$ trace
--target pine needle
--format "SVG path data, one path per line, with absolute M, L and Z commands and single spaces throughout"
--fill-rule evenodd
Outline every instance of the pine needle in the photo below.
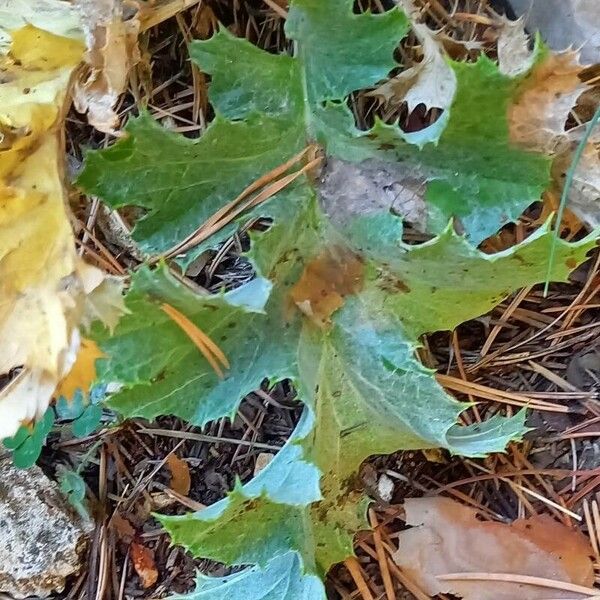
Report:
M 203 332 L 191 321 L 179 311 L 172 306 L 166 303 L 161 305 L 161 309 L 181 328 L 200 351 L 220 378 L 223 379 L 224 375 L 220 365 L 226 368 L 230 367 L 229 361 L 221 350 L 211 339 L 208 335 Z

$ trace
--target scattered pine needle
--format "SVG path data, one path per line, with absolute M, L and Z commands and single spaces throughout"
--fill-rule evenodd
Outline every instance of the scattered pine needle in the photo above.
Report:
M 169 304 L 163 303 L 161 308 L 184 332 L 197 347 L 201 352 L 220 378 L 224 379 L 224 374 L 221 366 L 229 370 L 230 365 L 228 360 L 222 351 L 211 339 L 208 335 L 203 332 L 189 319 L 179 311 Z
M 376 550 L 377 557 L 379 564 L 382 578 L 387 597 L 388 600 L 397 600 L 392 579 L 390 575 L 385 549 L 383 545 L 380 531 L 378 529 L 379 525 L 375 511 L 373 509 L 369 509 L 369 518 L 371 526 L 373 529 L 373 538 Z
M 356 557 L 350 557 L 343 562 L 350 573 L 356 585 L 364 600 L 375 600 L 364 577 L 363 572 Z
M 589 597 L 598 597 L 598 589 L 590 588 L 566 582 L 539 577 L 515 574 L 497 573 L 450 573 L 450 574 L 437 575 L 437 579 L 445 581 L 494 581 L 529 585 L 563 591 L 571 592 Z
M 312 146 L 307 146 L 306 148 L 284 163 L 262 176 L 242 191 L 236 198 L 216 212 L 195 231 L 180 243 L 168 250 L 165 254 L 166 259 L 188 251 L 230 223 L 242 213 L 264 202 L 286 187 L 303 174 L 311 170 L 321 162 L 323 158 L 319 156 L 311 160 L 300 169 L 288 175 L 282 176 L 289 168 L 303 159 L 305 155 L 310 154 L 313 150 Z M 251 196 L 256 192 L 263 188 L 257 195 Z

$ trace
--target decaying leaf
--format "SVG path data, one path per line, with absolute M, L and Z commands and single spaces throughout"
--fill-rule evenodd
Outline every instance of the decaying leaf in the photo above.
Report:
M 399 567 L 428 594 L 451 593 L 467 600 L 531 600 L 547 598 L 573 598 L 573 593 L 528 585 L 496 581 L 441 580 L 436 576 L 460 573 L 497 573 L 534 576 L 589 587 L 595 582 L 591 558 L 592 550 L 584 535 L 557 522 L 545 515 L 518 520 L 511 524 L 477 520 L 477 511 L 447 498 L 432 497 L 405 500 L 406 524 L 414 526 L 398 535 L 399 548 L 394 558 Z
M 380 97 L 386 102 L 391 102 L 395 103 L 406 102 L 410 113 L 420 104 L 424 104 L 427 109 L 432 108 L 448 109 L 453 101 L 457 86 L 456 75 L 447 60 L 443 47 L 436 38 L 435 33 L 424 24 L 416 22 L 418 18 L 412 0 L 402 0 L 401 4 L 413 19 L 412 27 L 415 35 L 422 45 L 423 60 L 392 78 L 372 92 L 371 95 Z
M 87 113 L 88 122 L 98 130 L 116 135 L 115 128 L 118 124 L 118 117 L 114 110 L 119 95 L 125 91 L 128 81 L 129 70 L 140 61 L 140 53 L 137 42 L 140 25 L 138 14 L 139 7 L 136 0 L 76 0 L 75 4 L 80 12 L 87 45 L 85 60 L 86 64 L 73 88 L 73 100 L 78 112 Z
M 368 159 L 359 163 L 330 158 L 322 171 L 320 178 L 319 193 L 323 210 L 336 226 L 344 227 L 353 219 L 359 216 L 375 215 L 383 213 L 391 213 L 401 217 L 419 231 L 424 231 L 426 227 L 427 209 L 424 199 L 426 186 L 426 176 L 417 167 L 409 169 L 402 165 L 380 160 Z
M 170 471 L 171 475 L 170 487 L 176 492 L 183 496 L 187 496 L 190 490 L 191 484 L 191 478 L 188 464 L 174 453 L 168 455 L 166 463 Z
M 509 117 L 511 139 L 520 146 L 529 150 L 542 152 L 554 157 L 552 172 L 555 191 L 559 196 L 565 181 L 565 175 L 573 159 L 573 154 L 586 127 L 579 126 L 567 131 L 565 126 L 570 113 L 588 87 L 579 77 L 584 68 L 579 62 L 579 54 L 573 51 L 566 51 L 559 54 L 550 54 L 536 66 L 521 87 L 518 99 L 510 108 Z M 588 142 L 575 172 L 568 199 L 568 206 L 587 226 L 596 227 L 600 224 L 600 159 L 597 134 Z
M 343 306 L 345 297 L 358 292 L 363 286 L 363 261 L 342 245 L 337 247 L 329 247 L 307 264 L 300 278 L 290 291 L 291 298 L 298 308 L 321 328 L 330 323 L 330 318 L 333 313 Z
M 128 519 L 116 511 L 112 516 L 109 522 L 110 527 L 115 531 L 119 539 L 128 544 L 132 541 L 136 533 L 134 528 Z
M 497 46 L 498 62 L 500 71 L 504 74 L 513 77 L 520 75 L 530 70 L 533 65 L 535 58 L 535 53 L 529 46 L 529 37 L 525 30 L 525 21 L 521 19 L 513 21 L 504 16 L 498 16 L 497 21 L 498 33 Z
M 43 415 L 58 381 L 66 375 L 75 361 L 79 346 L 79 325 L 85 311 L 86 294 L 103 285 L 103 276 L 93 267 L 85 266 L 76 253 L 68 212 L 64 187 L 62 128 L 70 77 L 84 55 L 85 47 L 73 7 L 57 0 L 47 0 L 32 4 L 39 12 L 31 18 L 37 27 L 27 22 L 31 14 L 31 6 L 19 0 L 9 0 L 0 6 L 3 15 L 12 12 L 7 24 L 23 24 L 18 28 L 2 34 L 11 42 L 4 46 L 0 58 L 0 290 L 0 374 L 11 374 L 10 381 L 0 392 L 0 439 L 14 434 L 20 424 Z
M 135 571 L 140 579 L 143 588 L 147 589 L 154 586 L 158 579 L 158 571 L 155 563 L 153 551 L 148 548 L 141 543 L 134 540 L 130 546 L 130 555 Z
M 591 228 L 600 227 L 600 149 L 595 143 L 589 142 L 584 149 L 579 163 L 574 173 L 573 181 L 568 198 L 568 208 L 584 223 Z M 554 179 L 557 183 L 557 187 L 564 182 L 565 174 L 570 166 L 573 155 L 571 149 L 559 154 L 555 160 L 553 166 Z
M 567 51 L 559 54 L 548 54 L 533 70 L 521 85 L 517 99 L 509 108 L 509 122 L 511 139 L 521 147 L 551 155 L 563 150 L 569 142 L 569 137 L 565 129 L 566 122 L 579 97 L 588 87 L 578 78 L 583 67 L 579 64 L 578 53 L 571 51 Z

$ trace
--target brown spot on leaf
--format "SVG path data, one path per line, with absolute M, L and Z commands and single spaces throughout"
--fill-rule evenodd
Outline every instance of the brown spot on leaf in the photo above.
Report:
M 378 278 L 378 285 L 380 289 L 389 293 L 406 293 L 410 292 L 410 288 L 405 282 L 398 278 L 386 272 L 382 272 Z
M 576 268 L 577 264 L 577 262 L 575 258 L 571 257 L 567 259 L 565 263 L 568 268 L 571 269 L 572 269 Z
M 305 267 L 301 277 L 290 291 L 290 298 L 296 306 L 316 324 L 320 327 L 325 327 L 330 321 L 331 314 L 343 306 L 345 297 L 359 292 L 362 288 L 364 277 L 364 267 L 360 258 L 349 249 L 339 246 L 334 246 L 326 249 Z

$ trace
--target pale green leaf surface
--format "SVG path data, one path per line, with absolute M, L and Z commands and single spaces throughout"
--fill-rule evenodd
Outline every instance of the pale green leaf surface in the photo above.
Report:
M 208 40 L 191 43 L 190 48 L 190 56 L 202 71 L 211 74 L 210 99 L 215 109 L 220 115 L 232 119 L 244 118 L 256 112 L 282 116 L 288 119 L 298 118 L 303 108 L 300 68 L 299 62 L 290 56 L 271 54 L 263 51 L 244 39 L 235 37 L 224 28 Z
M 307 100 L 312 109 L 320 102 L 342 99 L 354 90 L 371 86 L 387 76 L 390 70 L 399 65 L 393 60 L 393 53 L 398 43 L 408 31 L 408 18 L 399 10 L 392 10 L 379 16 L 368 13 L 357 15 L 352 13 L 352 3 L 347 0 L 295 0 L 286 23 L 286 35 L 298 43 L 298 59 L 302 66 L 302 76 Z
M 291 127 L 289 123 L 255 114 L 244 121 L 230 122 L 220 117 L 214 120 L 200 139 L 191 140 L 170 132 L 147 115 L 129 121 L 126 130 L 129 137 L 103 152 L 88 152 L 85 168 L 78 180 L 79 185 L 98 194 L 114 208 L 129 205 L 141 206 L 149 213 L 137 222 L 132 235 L 146 254 L 159 254 L 166 251 L 192 233 L 223 205 L 232 200 L 248 185 L 298 151 L 303 145 L 297 128 Z
M 261 244 L 256 245 L 252 255 L 259 272 L 269 278 L 258 277 L 242 287 L 224 295 L 201 296 L 174 278 L 165 267 L 155 270 L 143 267 L 135 274 L 126 302 L 129 313 L 122 318 L 113 333 L 97 330 L 96 338 L 108 358 L 98 361 L 98 374 L 101 381 L 122 383 L 122 389 L 110 397 L 107 404 L 124 415 L 151 418 L 164 414 L 175 414 L 192 423 L 202 425 L 211 420 L 234 415 L 243 396 L 258 388 L 266 377 L 275 381 L 298 376 L 295 358 L 300 321 L 297 311 L 291 311 L 286 298 L 287 290 L 298 278 L 305 262 L 318 248 L 321 227 L 314 202 L 308 195 L 299 193 L 290 203 L 280 205 L 286 213 L 287 225 L 276 225 L 261 236 Z M 163 303 L 169 304 L 184 314 L 219 346 L 232 365 L 221 380 L 185 332 L 160 308 Z M 276 281 L 280 285 L 272 294 L 270 281 Z
M 256 567 L 228 576 L 220 578 L 199 575 L 195 591 L 185 596 L 175 596 L 172 600 L 325 600 L 325 590 L 321 581 L 317 576 L 304 574 L 300 560 L 296 553 L 288 553 L 271 561 L 265 570 Z
M 352 14 L 348 0 L 334 0 L 324 4 L 307 0 L 297 4 L 288 23 L 300 43 L 306 46 L 306 55 L 294 57 L 271 55 L 223 31 L 206 41 L 191 44 L 191 57 L 215 79 L 209 95 L 218 115 L 199 140 L 190 140 L 166 130 L 146 115 L 128 122 L 126 139 L 106 150 L 89 152 L 78 184 L 91 193 L 97 194 L 113 207 L 133 205 L 146 209 L 149 213 L 136 224 L 132 235 L 147 254 L 160 254 L 171 248 L 191 233 L 219 208 L 259 177 L 290 158 L 309 142 L 315 140 L 319 130 L 317 113 L 323 100 L 343 98 L 351 90 L 374 84 L 396 65 L 392 57 L 393 49 L 407 31 L 407 19 L 400 10 L 394 10 L 380 16 Z M 342 40 L 350 31 L 362 36 L 364 52 L 356 48 L 350 52 Z M 232 232 L 230 227 L 211 239 L 213 245 Z M 268 206 L 257 214 L 270 217 Z M 310 31 L 318 22 L 319 36 Z M 246 117 L 245 121 L 227 121 L 226 117 L 239 119 Z M 244 216 L 251 219 L 257 210 Z

